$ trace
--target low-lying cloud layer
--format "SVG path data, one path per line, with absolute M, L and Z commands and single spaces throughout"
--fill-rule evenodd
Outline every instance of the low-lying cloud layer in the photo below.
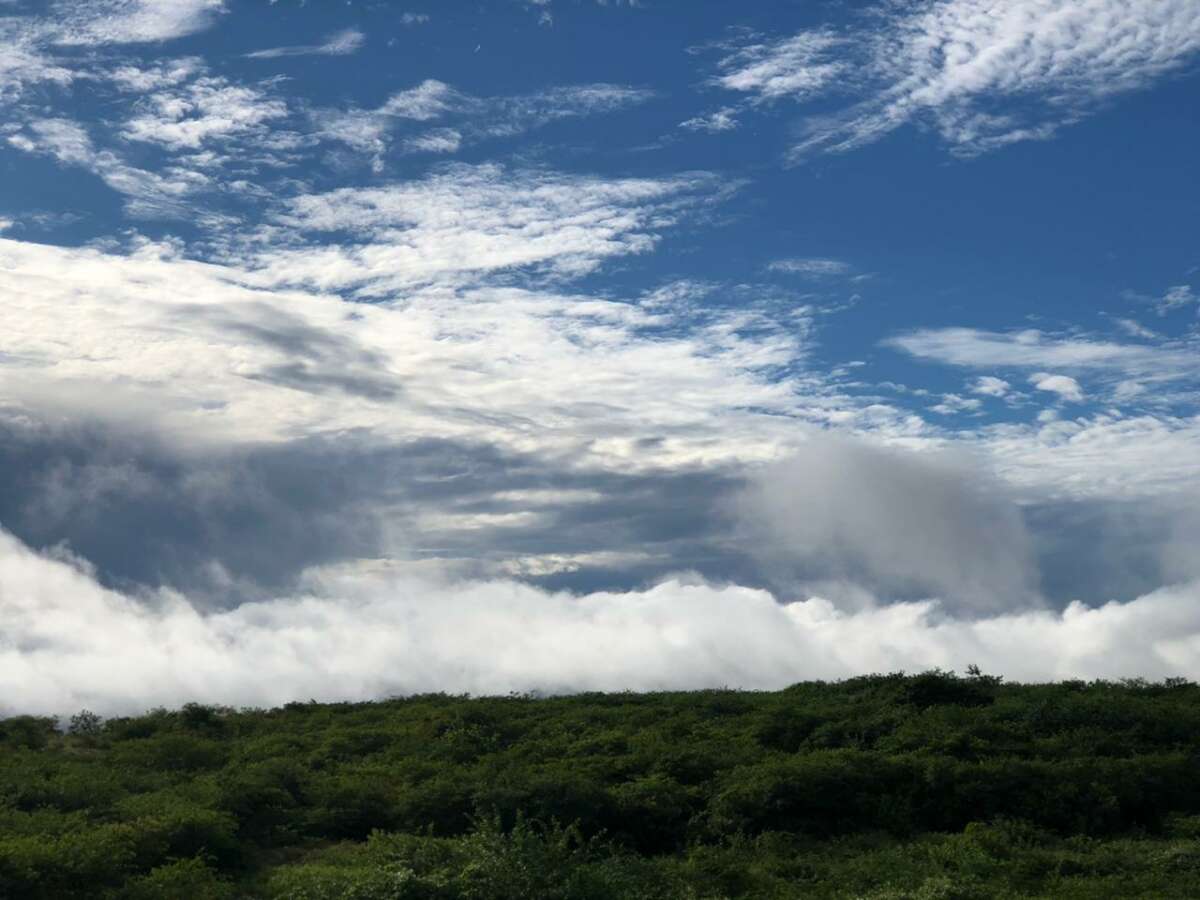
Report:
M 818 597 L 789 600 L 756 589 L 672 580 L 638 592 L 578 594 L 552 593 L 513 581 L 453 582 L 358 568 L 310 571 L 301 590 L 292 596 L 204 614 L 171 591 L 137 598 L 101 588 L 78 562 L 36 555 L 8 535 L 0 533 L 0 612 L 6 625 L 0 657 L 5 689 L 0 714 L 27 712 L 69 714 L 83 706 L 110 715 L 191 701 L 268 706 L 302 698 L 350 700 L 429 691 L 488 693 L 722 687 L 769 689 L 810 678 L 838 678 L 872 671 L 921 670 L 934 665 L 961 669 L 970 663 L 1023 680 L 1136 676 L 1200 676 L 1200 584 L 1187 584 L 1095 609 L 1076 603 L 1060 613 L 1028 611 L 967 620 L 944 616 L 932 601 L 874 606 L 847 613 Z

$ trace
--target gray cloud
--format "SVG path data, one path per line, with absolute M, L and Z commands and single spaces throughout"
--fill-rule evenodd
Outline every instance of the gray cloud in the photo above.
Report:
M 871 593 L 897 600 L 936 596 L 957 611 L 980 613 L 1025 607 L 1038 600 L 1032 541 L 1018 508 L 1001 484 L 964 458 L 947 454 L 918 454 L 835 438 L 821 438 L 804 443 L 790 459 L 762 470 L 739 502 L 744 525 L 765 565 L 802 583 L 813 580 L 842 580 L 867 588 Z
M 0 468 L 23 476 L 0 483 L 0 521 L 26 543 L 43 548 L 63 544 L 94 565 L 103 584 L 142 588 L 175 587 L 208 604 L 231 606 L 287 587 L 307 567 L 364 559 L 435 563 L 443 570 L 479 576 L 514 572 L 554 586 L 627 586 L 685 568 L 716 577 L 732 568 L 731 552 L 715 547 L 722 522 L 716 505 L 738 482 L 716 471 L 629 475 L 579 467 L 578 461 L 515 453 L 488 445 L 430 439 L 388 444 L 364 432 L 233 449 L 179 449 L 150 434 L 134 434 L 97 423 L 55 428 L 12 415 L 0 419 Z

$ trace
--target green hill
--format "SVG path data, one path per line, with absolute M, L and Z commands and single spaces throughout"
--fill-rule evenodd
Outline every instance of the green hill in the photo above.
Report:
M 1186 681 L 1010 685 L 977 673 L 966 678 L 936 671 L 916 676 L 869 676 L 836 683 L 803 683 L 773 694 L 723 691 L 468 699 L 437 694 L 365 704 L 298 703 L 266 712 L 193 706 L 104 721 L 79 713 L 64 732 L 53 718 L 17 717 L 0 720 L 0 896 L 8 898 L 505 898 L 786 898 L 1200 897 L 1200 687 Z

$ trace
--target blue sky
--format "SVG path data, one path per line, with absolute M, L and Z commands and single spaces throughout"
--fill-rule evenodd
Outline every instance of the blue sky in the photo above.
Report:
M 0 1 L 0 603 L 15 626 L 0 650 L 0 673 L 37 704 L 125 708 L 204 697 L 252 702 L 423 689 L 478 690 L 774 685 L 804 677 L 984 661 L 1016 677 L 1200 673 L 1200 573 L 1192 549 L 1200 534 L 1200 247 L 1196 235 L 1200 5 L 1193 0 L 929 0 L 873 4 L 664 2 L 323 3 L 202 0 Z M 272 689 L 255 688 L 249 652 L 278 648 Z M 67 635 L 82 619 L 114 623 L 96 647 L 80 649 Z M 139 661 L 129 683 L 87 674 L 131 652 Z M 517 662 L 491 659 L 488 634 L 499 627 L 520 650 Z M 419 646 L 430 658 L 385 676 L 378 661 Z M 48 665 L 84 674 L 37 693 Z M 183 674 L 163 645 L 175 646 L 210 677 Z M 1031 662 L 1027 642 L 1071 651 Z M 379 658 L 349 649 L 374 634 Z

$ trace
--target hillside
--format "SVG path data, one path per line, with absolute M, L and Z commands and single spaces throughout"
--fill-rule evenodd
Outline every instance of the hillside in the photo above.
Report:
M 15 717 L 0 721 L 0 896 L 15 898 L 581 898 L 862 897 L 866 898 L 1119 897 L 1200 897 L 1200 687 L 1185 681 L 1016 685 L 985 676 L 935 672 L 799 684 L 774 694 L 721 691 L 475 699 L 430 695 L 365 704 L 296 703 L 269 711 L 196 707 L 107 720 L 80 713 L 63 732 L 52 718 Z

